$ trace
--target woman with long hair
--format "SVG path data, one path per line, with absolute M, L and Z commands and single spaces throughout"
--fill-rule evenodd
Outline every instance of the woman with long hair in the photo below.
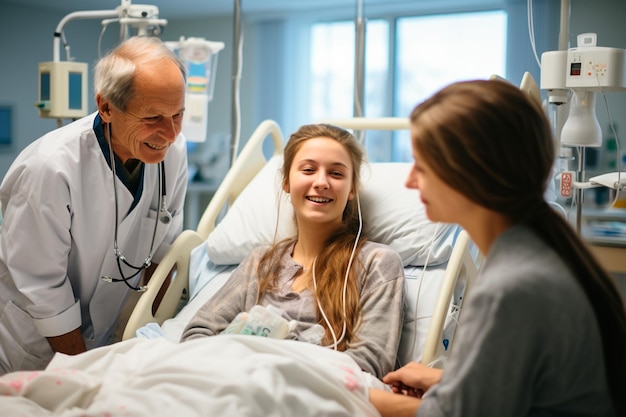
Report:
M 297 233 L 294 237 L 255 249 L 240 265 L 226 283 L 194 316 L 183 333 L 182 340 L 221 333 L 242 312 L 248 312 L 256 305 L 271 305 L 282 310 L 284 319 L 297 321 L 297 327 L 290 338 L 297 338 L 313 326 L 318 324 L 324 331 L 320 344 L 346 352 L 365 370 L 380 378 L 394 368 L 403 322 L 403 295 L 404 275 L 400 256 L 388 246 L 369 241 L 364 234 L 359 199 L 361 166 L 364 159 L 364 151 L 353 135 L 346 130 L 327 124 L 303 125 L 291 136 L 285 147 L 282 172 L 282 188 L 293 206 Z
M 549 123 L 541 108 L 524 93 L 508 82 L 475 80 L 451 84 L 417 106 L 411 114 L 414 165 L 406 182 L 407 187 L 418 189 L 430 220 L 462 225 L 485 257 L 481 270 L 466 299 L 452 351 L 443 371 L 412 363 L 385 376 L 383 382 L 390 384 L 396 393 L 370 390 L 370 399 L 383 416 L 566 416 L 626 416 L 626 316 L 623 300 L 613 280 L 593 256 L 569 223 L 543 199 L 555 158 L 555 147 Z

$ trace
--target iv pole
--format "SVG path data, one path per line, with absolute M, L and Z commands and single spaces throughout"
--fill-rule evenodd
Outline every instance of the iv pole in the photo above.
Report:
M 570 0 L 561 0 L 560 17 L 559 46 L 559 50 L 566 51 L 569 49 L 569 24 L 571 13 Z M 584 146 L 577 146 L 577 159 L 576 182 L 583 182 L 585 178 L 586 151 Z M 576 211 L 576 229 L 580 234 L 582 219 L 582 210 L 584 202 L 584 190 L 578 187 L 575 189 Z M 561 140 L 561 134 L 565 119 L 569 116 L 566 112 L 570 111 L 568 106 L 558 106 L 556 110 L 557 112 L 556 118 L 559 135 L 559 144 Z M 572 98 L 570 95 L 570 102 Z
M 232 88 L 233 92 L 232 101 L 232 131 L 230 157 L 230 165 L 231 167 L 234 163 L 238 153 L 240 130 L 240 105 L 239 101 L 240 97 L 241 64 L 242 44 L 242 31 L 240 19 L 241 15 L 241 0 L 234 0 L 234 22 L 233 45 L 233 69 Z
M 357 0 L 357 11 L 355 19 L 355 49 L 354 84 L 354 92 L 353 117 L 364 117 L 364 85 L 365 79 L 364 75 L 365 59 L 365 39 L 366 23 L 363 16 L 363 0 Z M 354 133 L 361 144 L 364 140 L 364 131 L 355 131 Z

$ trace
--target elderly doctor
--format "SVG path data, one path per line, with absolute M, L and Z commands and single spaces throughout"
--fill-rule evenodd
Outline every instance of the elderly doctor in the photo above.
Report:
M 127 40 L 99 61 L 95 69 L 96 113 L 48 133 L 25 148 L 11 166 L 0 187 L 0 195 L 4 219 L 0 233 L 0 372 L 45 368 L 55 352 L 74 354 L 111 342 L 122 304 L 131 289 L 140 290 L 142 274 L 145 280 L 182 229 L 182 211 L 187 181 L 187 157 L 184 137 L 180 135 L 185 93 L 185 69 L 178 59 L 156 38 L 133 37 Z

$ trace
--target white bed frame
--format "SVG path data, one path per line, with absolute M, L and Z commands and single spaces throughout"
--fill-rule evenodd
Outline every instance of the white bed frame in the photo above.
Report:
M 186 230 L 177 238 L 168 252 L 159 264 L 147 286 L 147 291 L 141 295 L 128 321 L 123 334 L 123 340 L 135 337 L 136 330 L 145 325 L 154 322 L 160 325 L 167 319 L 173 317 L 188 300 L 189 292 L 189 265 L 191 250 L 204 242 L 215 227 L 221 217 L 248 184 L 258 173 L 269 159 L 263 154 L 263 145 L 269 134 L 273 144 L 273 155 L 282 154 L 284 145 L 283 137 L 279 127 L 274 121 L 266 120 L 259 125 L 244 147 L 212 198 L 200 220 L 196 231 Z M 460 308 L 463 299 L 476 276 L 480 259 L 474 259 L 471 254 L 471 242 L 466 232 L 462 231 L 458 236 L 449 260 L 429 328 L 422 357 L 422 363 L 429 364 L 438 358 L 449 355 L 451 344 L 446 350 L 441 342 L 441 335 L 455 309 Z M 327 120 L 323 122 L 355 130 L 407 130 L 411 127 L 408 118 L 352 118 Z M 165 282 L 170 282 L 160 304 L 154 305 Z
M 444 329 L 453 321 L 459 321 L 463 301 L 475 279 L 484 257 L 478 253 L 474 258 L 472 254 L 472 243 L 468 233 L 464 229 L 458 235 L 448 262 L 425 340 L 421 362 L 426 365 L 442 368 L 445 363 L 439 359 L 449 357 L 452 350 L 452 341 L 457 329 L 455 324 L 447 337 L 449 342 L 447 346 L 443 344 L 442 335 Z
M 187 301 L 189 294 L 189 263 L 191 250 L 203 243 L 214 229 L 222 213 L 229 208 L 250 181 L 263 167 L 267 161 L 263 152 L 263 145 L 269 134 L 272 140 L 274 155 L 282 154 L 284 145 L 282 132 L 276 122 L 268 119 L 259 125 L 246 144 L 219 186 L 203 214 L 196 230 L 184 230 L 174 242 L 155 270 L 147 286 L 147 290 L 140 297 L 128 320 L 122 336 L 123 340 L 135 337 L 137 329 L 153 321 L 160 325 L 166 320 L 174 316 Z M 169 285 L 158 306 L 155 303 L 164 284 L 172 276 Z

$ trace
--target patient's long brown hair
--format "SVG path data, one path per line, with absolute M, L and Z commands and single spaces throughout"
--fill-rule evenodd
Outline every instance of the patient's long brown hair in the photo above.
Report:
M 317 288 L 315 296 L 319 301 L 328 319 L 337 338 L 341 335 L 345 319 L 346 333 L 344 339 L 337 345 L 337 350 L 345 350 L 349 342 L 354 341 L 355 330 L 359 323 L 361 310 L 358 280 L 362 267 L 355 255 L 348 277 L 346 299 L 345 318 L 343 307 L 343 288 L 347 265 L 354 246 L 359 227 L 359 216 L 356 198 L 348 201 L 343 213 L 343 223 L 327 240 L 315 263 L 315 273 Z M 360 172 L 365 150 L 351 133 L 341 128 L 326 124 L 313 124 L 300 127 L 290 138 L 284 150 L 284 158 L 282 170 L 283 185 L 287 185 L 289 181 L 288 176 L 295 156 L 304 142 L 310 139 L 323 137 L 334 139 L 346 149 L 350 155 L 352 168 L 352 187 L 357 196 L 361 186 Z M 273 244 L 262 258 L 258 266 L 259 288 L 258 301 L 263 294 L 276 288 L 280 267 L 280 259 L 290 247 L 290 243 L 297 241 L 297 237 Z M 326 345 L 333 343 L 331 333 L 319 310 L 317 306 L 318 322 L 327 330 L 323 342 Z M 362 232 L 356 250 L 357 255 L 367 237 Z
M 555 148 L 548 119 L 539 106 L 516 87 L 506 82 L 494 80 L 462 82 L 450 85 L 416 107 L 411 114 L 412 136 L 413 144 L 426 164 L 448 185 L 478 204 L 505 215 L 514 222 L 524 224 L 531 229 L 561 257 L 586 295 L 594 311 L 601 335 L 607 379 L 616 415 L 626 416 L 626 314 L 623 301 L 613 279 L 601 266 L 569 223 L 558 213 L 549 207 L 543 198 L 547 183 L 550 178 L 555 157 Z

